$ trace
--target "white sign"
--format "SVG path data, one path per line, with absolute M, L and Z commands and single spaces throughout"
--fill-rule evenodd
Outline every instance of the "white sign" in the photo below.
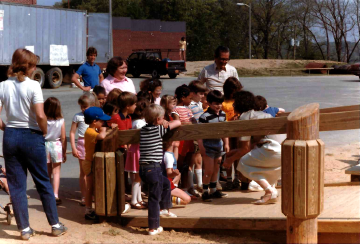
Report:
M 0 31 L 3 31 L 4 29 L 3 20 L 4 14 L 4 10 L 0 10 Z
M 25 49 L 31 51 L 32 53 L 36 53 L 35 52 L 34 46 L 25 46 Z
M 50 45 L 50 65 L 53 66 L 69 66 L 68 53 L 68 49 L 67 45 Z

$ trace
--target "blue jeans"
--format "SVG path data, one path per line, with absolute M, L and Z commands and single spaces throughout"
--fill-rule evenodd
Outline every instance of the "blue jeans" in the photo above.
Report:
M 144 166 L 145 165 L 140 165 L 140 176 L 143 181 L 148 184 L 149 189 L 148 208 L 148 223 L 149 229 L 157 229 L 160 225 L 160 209 L 168 209 L 172 207 L 171 198 L 171 190 L 170 183 L 167 177 L 164 176 L 159 162 L 156 164 L 152 164 Z
M 29 227 L 29 223 L 28 204 L 26 192 L 27 188 L 27 169 L 32 176 L 41 200 L 48 221 L 50 225 L 54 225 L 59 222 L 55 199 L 52 187 L 48 176 L 45 146 L 45 140 L 41 132 L 39 131 L 28 129 L 12 128 L 6 127 L 3 138 L 3 150 L 5 162 L 8 183 L 16 222 L 19 230 Z

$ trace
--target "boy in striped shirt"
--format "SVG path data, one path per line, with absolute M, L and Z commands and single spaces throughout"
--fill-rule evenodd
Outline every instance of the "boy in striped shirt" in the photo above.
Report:
M 139 161 L 140 167 L 140 176 L 143 181 L 147 183 L 149 188 L 148 209 L 148 213 L 149 235 L 155 235 L 160 233 L 164 230 L 160 225 L 160 217 L 178 217 L 168 210 L 172 207 L 171 200 L 171 189 L 169 179 L 163 175 L 161 165 L 160 165 L 163 159 L 163 144 L 162 137 L 169 131 L 181 125 L 181 121 L 177 120 L 169 122 L 164 119 L 165 110 L 161 106 L 154 104 L 150 104 L 144 111 L 144 117 L 147 123 L 140 131 L 140 157 Z

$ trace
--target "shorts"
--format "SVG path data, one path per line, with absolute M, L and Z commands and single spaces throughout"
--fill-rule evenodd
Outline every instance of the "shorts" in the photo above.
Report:
M 85 142 L 84 137 L 79 137 L 77 142 L 77 146 L 76 148 L 78 152 L 79 158 L 81 160 L 85 160 Z
M 173 182 L 173 179 L 169 177 L 168 178 L 168 179 L 170 183 L 171 190 L 175 189 L 176 187 Z
M 205 152 L 208 157 L 215 159 L 221 157 L 226 153 L 224 152 L 222 147 L 205 147 Z
M 82 165 L 83 171 L 86 176 L 90 175 L 92 172 L 92 161 L 89 161 L 85 159 L 84 161 L 83 159 Z
M 181 48 L 180 51 L 184 51 L 186 50 Z
M 60 140 L 56 140 L 58 141 L 45 141 L 46 154 L 47 158 L 47 163 L 62 163 L 63 161 L 63 159 L 62 144 Z

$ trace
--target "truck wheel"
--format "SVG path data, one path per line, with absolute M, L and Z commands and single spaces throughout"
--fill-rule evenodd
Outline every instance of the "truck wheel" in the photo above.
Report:
M 177 74 L 168 74 L 171 79 L 173 79 L 177 77 Z
M 152 76 L 152 78 L 160 78 L 160 76 L 157 70 L 155 70 L 157 69 L 153 70 L 151 74 Z
M 46 76 L 48 84 L 49 84 L 50 88 L 57 88 L 61 86 L 63 79 L 63 74 L 60 68 L 56 67 L 52 68 L 50 70 L 46 72 Z
M 137 71 L 133 71 L 132 74 L 133 77 L 135 78 L 139 78 L 141 74 L 139 74 L 141 73 Z
M 34 80 L 39 82 L 41 87 L 43 88 L 45 83 L 45 75 L 42 69 L 38 67 L 37 67 L 33 73 L 31 74 L 30 79 Z

